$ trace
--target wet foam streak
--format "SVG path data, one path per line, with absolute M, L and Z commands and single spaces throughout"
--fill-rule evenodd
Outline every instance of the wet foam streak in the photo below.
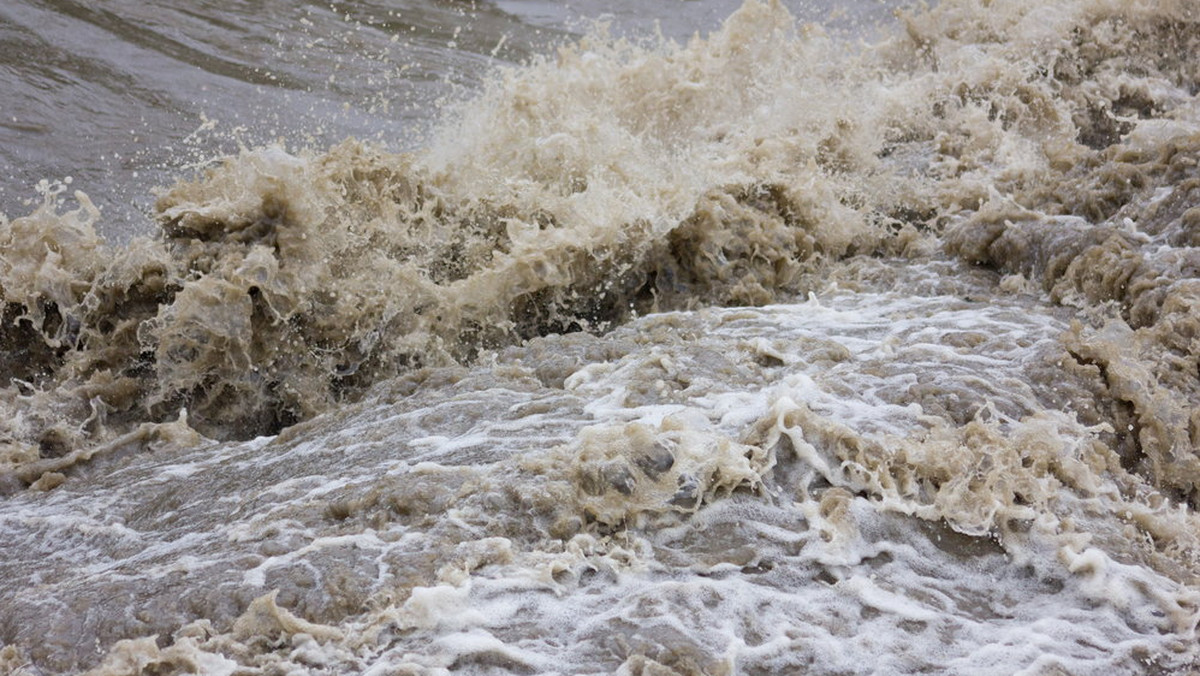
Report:
M 1196 515 L 1143 499 L 1153 489 L 1099 441 L 1101 431 L 1045 407 L 1047 393 L 1031 387 L 1061 354 L 1062 321 L 992 297 L 971 307 L 956 297 L 830 292 L 800 305 L 656 315 L 597 339 L 583 334 L 547 338 L 504 352 L 488 367 L 428 371 L 380 389 L 363 402 L 255 442 L 222 445 L 183 438 L 185 425 L 157 429 L 152 460 L 99 467 L 87 480 L 9 499 L 2 528 L 17 546 L 5 567 L 37 566 L 39 585 L 6 588 L 12 611 L 3 628 L 42 665 L 67 665 L 84 658 L 76 648 L 127 636 L 175 634 L 165 645 L 148 639 L 120 642 L 97 674 L 224 663 L 251 668 L 354 671 L 498 669 L 570 673 L 660 668 L 707 673 L 768 673 L 803 668 L 857 672 L 866 664 L 899 672 L 1046 669 L 1137 674 L 1148 661 L 1168 667 L 1188 657 L 1200 598 L 1179 580 L 1175 547 L 1195 551 Z M 60 643 L 31 641 L 38 614 L 96 593 L 120 600 L 103 624 L 81 623 Z M 961 423 L 921 403 L 933 398 L 961 403 Z M 1159 536 L 1130 548 L 1129 530 L 1140 526 Z M 991 389 L 978 387 L 978 361 L 990 363 Z M 1087 386 L 1060 380 L 1059 393 Z M 557 368 L 538 356 L 556 354 Z

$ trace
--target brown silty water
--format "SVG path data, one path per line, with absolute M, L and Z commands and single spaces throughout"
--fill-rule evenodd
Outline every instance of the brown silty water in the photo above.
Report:
M 747 2 L 707 38 L 639 44 L 597 32 L 530 63 L 494 71 L 479 94 L 450 110 L 425 149 L 399 154 L 353 139 L 321 151 L 251 147 L 156 194 L 156 235 L 112 245 L 95 233 L 102 216 L 86 195 L 49 182 L 34 213 L 0 221 L 0 286 L 5 302 L 0 368 L 10 384 L 0 392 L 0 531 L 15 546 L 0 562 L 0 668 L 16 673 L 787 673 L 1184 673 L 1196 667 L 1200 413 L 1200 9 L 1187 2 L 963 2 L 900 15 L 876 42 L 855 44 L 772 3 Z

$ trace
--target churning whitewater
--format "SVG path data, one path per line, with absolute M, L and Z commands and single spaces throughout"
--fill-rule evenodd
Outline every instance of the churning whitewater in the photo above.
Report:
M 42 181 L 38 206 L 0 218 L 0 673 L 177 674 L 1187 674 L 1200 670 L 1200 7 L 1192 0 L 951 0 L 901 13 L 869 39 L 797 19 L 778 2 L 747 1 L 710 34 L 685 41 L 624 39 L 599 27 L 545 56 L 492 70 L 474 95 L 445 108 L 427 144 L 409 153 L 357 138 L 317 149 L 254 144 L 154 192 L 155 234 L 118 242 L 101 237 L 107 212 L 67 181 Z

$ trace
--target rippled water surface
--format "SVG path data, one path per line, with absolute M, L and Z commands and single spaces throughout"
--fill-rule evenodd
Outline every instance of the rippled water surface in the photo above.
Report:
M 6 96 L 0 112 L 0 213 L 25 214 L 38 181 L 70 178 L 109 213 L 100 229 L 118 238 L 149 231 L 150 190 L 237 146 L 281 140 L 292 146 L 324 146 L 351 136 L 394 148 L 418 148 L 446 99 L 458 99 L 476 90 L 496 63 L 520 63 L 582 33 L 597 20 L 607 22 L 615 33 L 641 39 L 659 33 L 677 40 L 714 29 L 738 4 L 729 0 L 667 1 L 650 3 L 450 2 L 265 3 L 261 2 L 96 2 L 18 0 L 0 7 L 0 84 Z M 861 1 L 832 10 L 816 5 L 793 5 L 798 14 L 816 19 L 833 14 L 842 26 L 869 26 L 886 16 L 886 5 Z

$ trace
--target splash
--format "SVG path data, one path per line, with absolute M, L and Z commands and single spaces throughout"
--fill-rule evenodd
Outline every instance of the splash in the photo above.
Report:
M 429 149 L 401 155 L 351 140 L 324 151 L 251 148 L 157 195 L 158 236 L 111 247 L 94 233 L 100 215 L 82 192 L 68 211 L 64 186 L 44 186 L 44 203 L 29 216 L 0 220 L 1 364 L 10 384 L 0 391 L 0 489 L 13 500 L 69 499 L 75 475 L 101 481 L 129 455 L 164 456 L 240 497 L 234 524 L 204 511 L 211 485 L 188 499 L 210 567 L 186 593 L 188 606 L 90 631 L 111 650 L 100 671 L 265 668 L 550 671 L 564 646 L 537 643 L 487 619 L 525 616 L 540 629 L 569 626 L 572 669 L 637 673 L 863 669 L 851 656 L 881 652 L 855 625 L 883 641 L 897 673 L 970 671 L 994 664 L 996 646 L 1037 645 L 1036 621 L 1045 615 L 1052 645 L 1004 663 L 1010 667 L 1081 672 L 1184 668 L 1195 659 L 1200 412 L 1199 104 L 1200 13 L 1188 2 L 957 0 L 901 16 L 894 31 L 878 43 L 851 48 L 816 25 L 798 25 L 780 5 L 750 0 L 708 38 L 639 45 L 597 33 L 524 66 L 498 70 L 480 96 L 449 112 Z M 70 647 L 21 642 L 0 652 L 5 665 L 29 659 L 67 669 L 94 664 Z M 156 531 L 169 569 L 178 534 Z M 40 601 L 22 596 L 21 612 L 34 616 Z M 309 568 L 339 582 L 318 587 Z M 978 571 L 1001 569 L 1002 585 Z
M 864 215 L 841 205 L 835 195 L 849 189 L 814 165 L 781 160 L 792 150 L 763 148 L 765 128 L 749 135 L 728 125 L 740 115 L 756 115 L 773 130 L 780 125 L 763 106 L 780 106 L 786 83 L 790 74 L 818 82 L 805 64 L 822 63 L 828 40 L 801 41 L 781 7 L 750 4 L 714 39 L 652 50 L 596 39 L 562 49 L 558 59 L 500 74 L 497 85 L 450 127 L 447 141 L 420 156 L 392 155 L 351 142 L 323 153 L 288 154 L 277 147 L 244 151 L 199 178 L 165 190 L 156 205 L 162 235 L 112 251 L 94 236 L 97 213 L 86 208 L 60 215 L 51 199 L 33 215 L 4 223 L 10 250 L 34 252 L 5 270 L 7 344 L 32 345 L 32 360 L 14 352 L 12 375 L 30 386 L 8 390 L 9 435 L 27 458 L 31 450 L 101 441 L 84 423 L 90 415 L 112 430 L 136 421 L 173 419 L 185 408 L 194 427 L 214 438 L 245 438 L 273 432 L 362 394 L 371 384 L 423 366 L 470 362 L 479 352 L 551 332 L 608 329 L 636 312 L 713 302 L 762 303 L 789 289 L 806 263 L 872 245 L 875 230 Z M 795 130 L 783 140 L 802 158 L 815 130 Z M 67 258 L 40 254 L 43 239 L 57 252 L 81 237 L 90 244 Z M 590 91 L 605 92 L 607 113 L 585 104 Z M 60 425 L 38 420 L 44 408 L 55 408 Z M 749 73 L 764 81 L 753 87 L 734 86 Z M 755 169 L 763 157 L 776 167 Z
M 1172 359 L 1196 360 L 1187 338 L 1195 331 L 1189 182 L 1194 180 L 1196 66 L 1173 56 L 1194 52 L 1196 18 L 1184 2 L 1147 6 L 1073 1 L 1035 9 L 1015 1 L 987 7 L 955 2 L 903 20 L 906 32 L 855 54 L 813 25 L 798 26 L 780 5 L 750 2 L 709 38 L 649 47 L 595 35 L 525 67 L 501 70 L 485 93 L 451 116 L 439 141 L 419 155 L 392 155 L 351 141 L 326 152 L 244 151 L 204 175 L 163 191 L 156 206 L 161 235 L 112 250 L 94 235 L 98 213 L 81 194 L 77 210 L 59 214 L 57 190 L 30 216 L 4 222 L 5 367 L 14 380 L 5 393 L 9 467 L 107 438 L 103 431 L 175 419 L 185 408 L 191 425 L 209 437 L 228 439 L 268 434 L 362 395 L 372 384 L 424 366 L 471 362 L 482 352 L 551 332 L 606 330 L 640 312 L 713 304 L 763 304 L 803 291 L 802 274 L 857 253 L 928 253 L 946 226 L 948 252 L 1028 277 L 1044 275 L 1053 299 L 1129 305 L 1122 317 L 1164 353 L 1149 371 L 1163 383 L 1181 382 L 1185 402 L 1197 396 Z M 1145 441 L 1143 453 L 1155 459 L 1197 435 L 1195 420 L 1181 439 Z M 1194 470 L 1164 473 L 1164 484 L 1190 493 Z M 1145 430 L 1175 424 L 1145 420 Z

